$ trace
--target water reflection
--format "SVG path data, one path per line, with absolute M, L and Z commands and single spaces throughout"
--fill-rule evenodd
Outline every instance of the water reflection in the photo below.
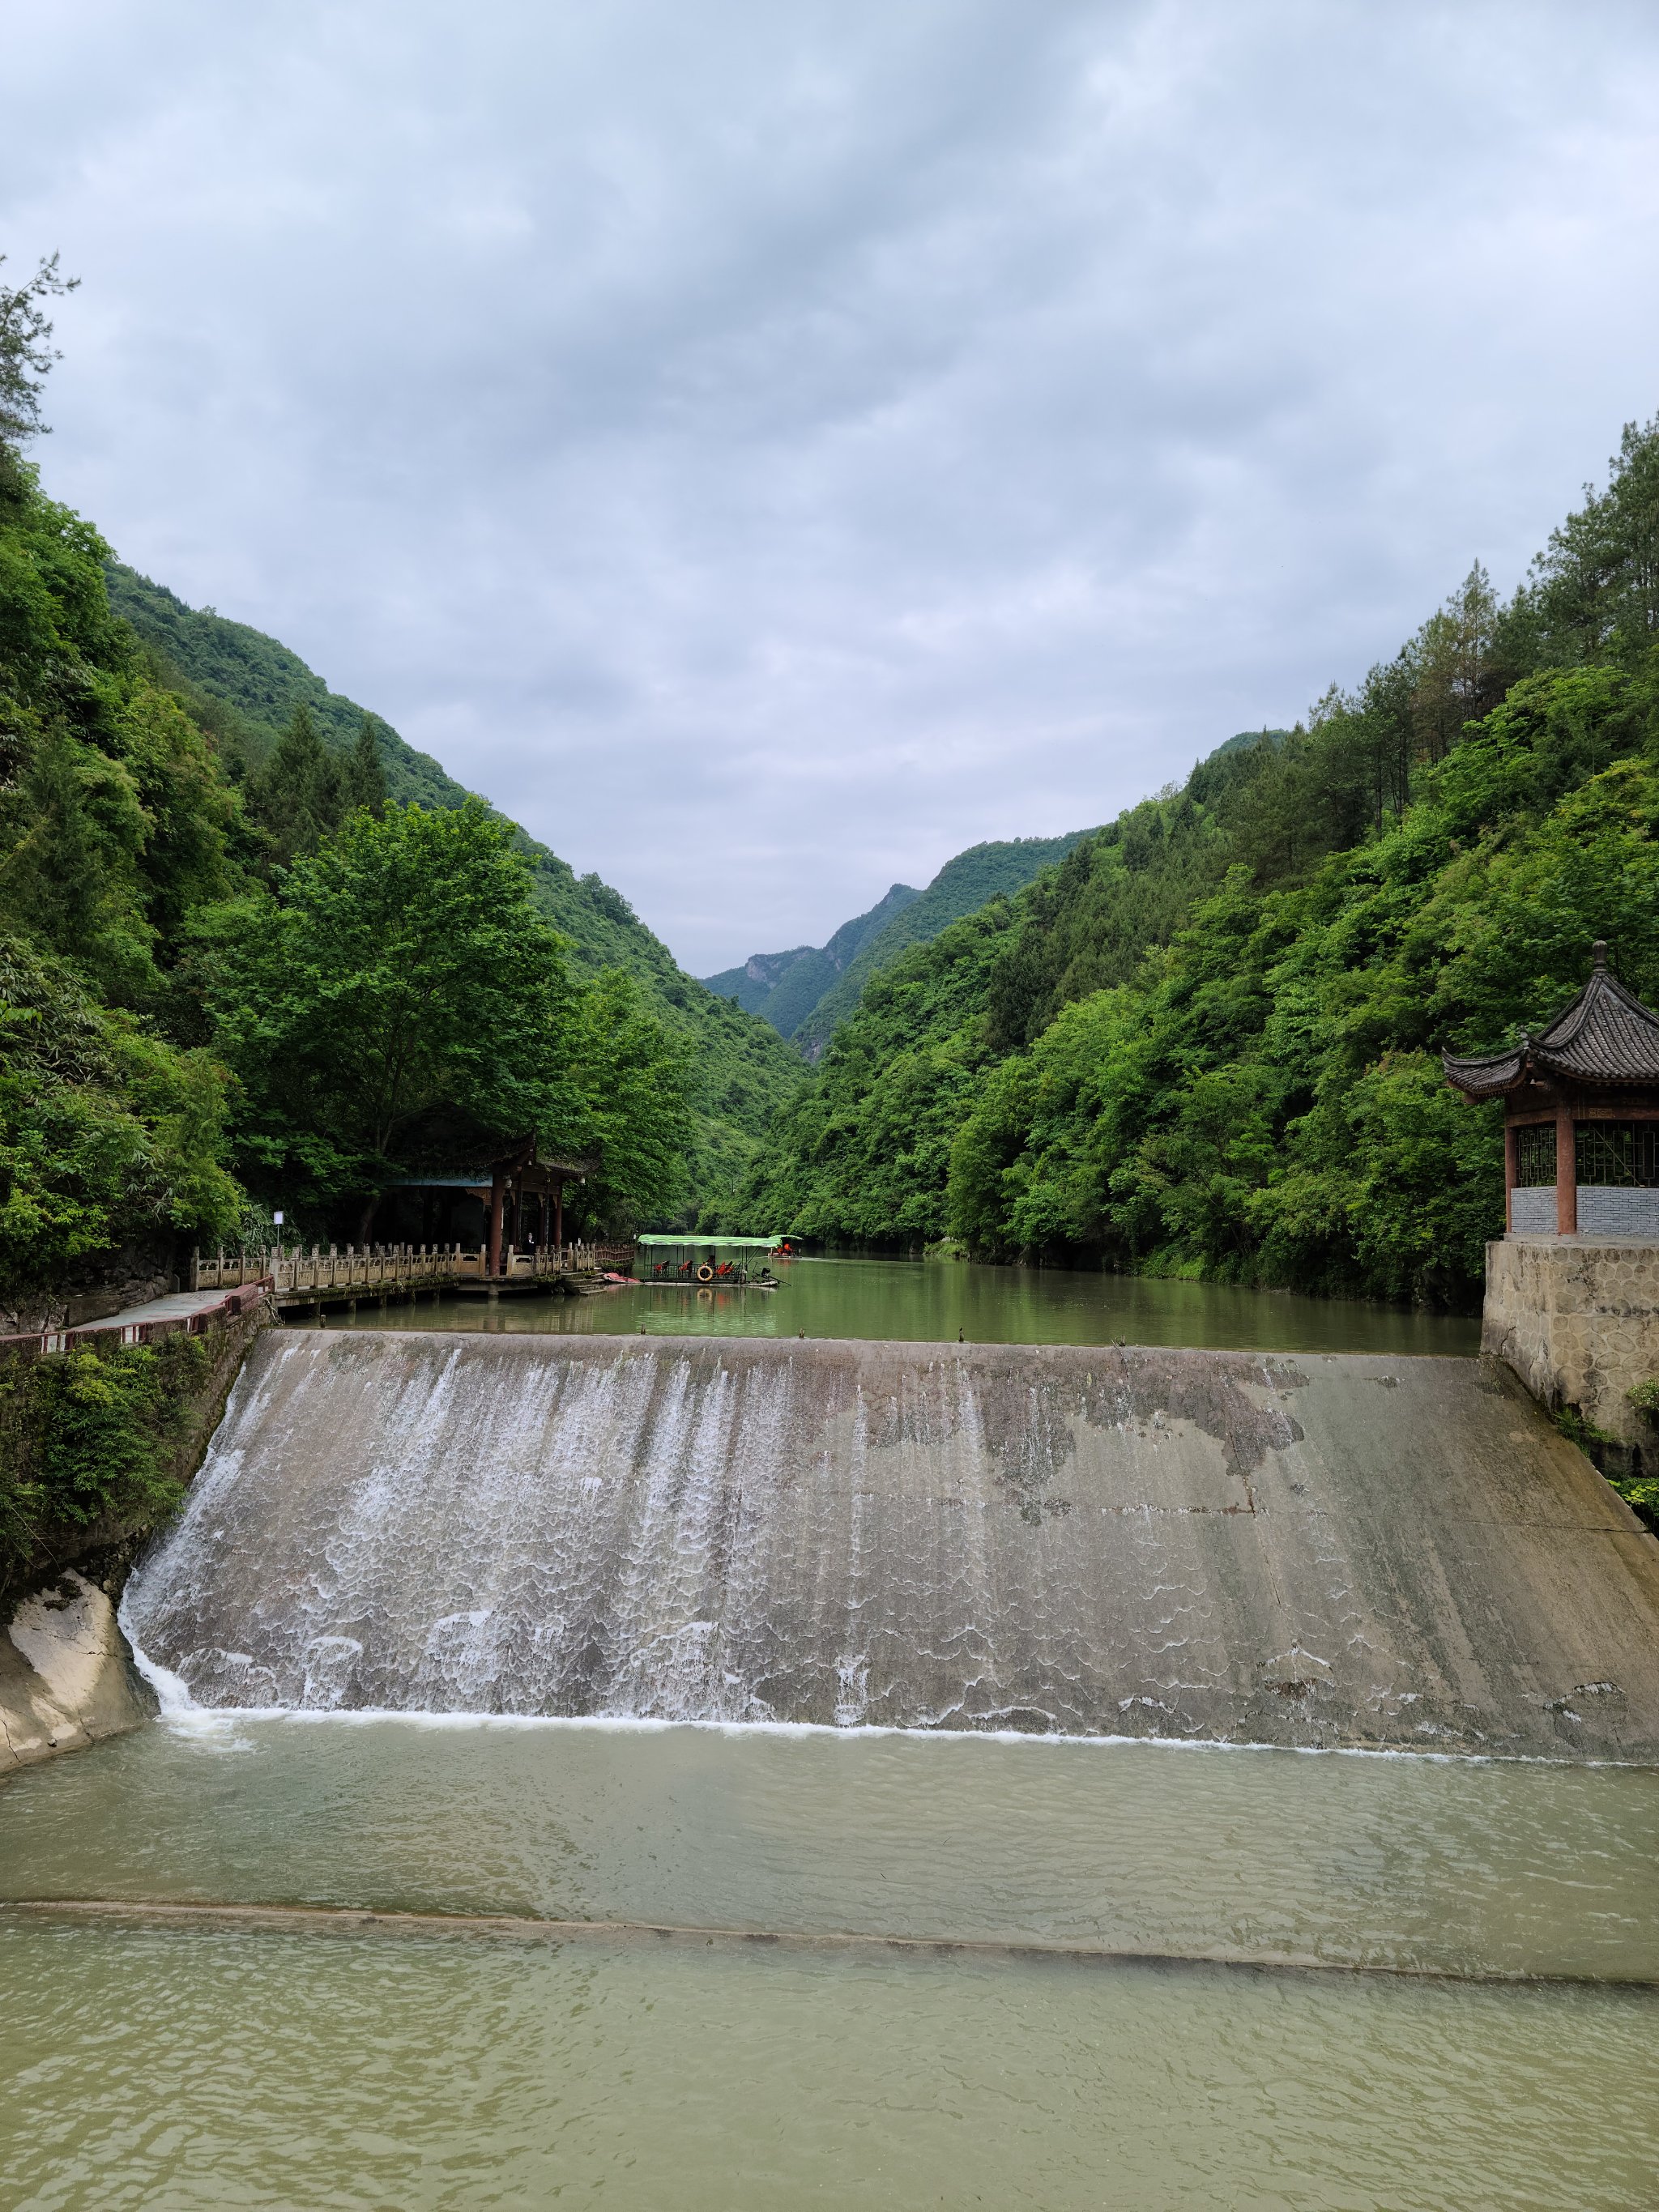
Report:
M 1479 1320 L 1231 1286 L 1076 1271 L 873 1258 L 808 1258 L 777 1262 L 779 1289 L 662 1285 L 627 1285 L 580 1297 L 468 1296 L 359 1310 L 351 1325 L 520 1332 L 777 1336 L 994 1343 L 1130 1344 L 1224 1349 L 1472 1356 L 1479 1348 Z

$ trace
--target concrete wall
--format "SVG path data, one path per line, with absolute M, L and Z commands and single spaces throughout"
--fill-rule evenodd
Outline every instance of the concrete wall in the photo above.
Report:
M 1653 1443 L 1651 1428 L 1627 1401 L 1629 1389 L 1659 1376 L 1659 1243 L 1520 1235 L 1489 1243 L 1482 1349 L 1509 1364 L 1541 1404 L 1552 1411 L 1575 1406 L 1588 1423 L 1627 1443 Z

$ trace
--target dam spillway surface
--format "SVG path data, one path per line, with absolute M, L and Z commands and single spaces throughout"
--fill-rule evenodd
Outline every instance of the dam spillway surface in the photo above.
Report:
M 893 1725 L 1659 1761 L 1659 1546 L 1502 1367 L 1474 1360 L 1126 1348 L 276 1331 L 255 1346 L 182 1516 L 131 1583 L 123 1614 L 135 1643 L 204 1705 Z

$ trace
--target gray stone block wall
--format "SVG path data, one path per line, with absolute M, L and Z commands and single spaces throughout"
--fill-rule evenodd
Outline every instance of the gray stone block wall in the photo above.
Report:
M 1580 1235 L 1626 1238 L 1659 1238 L 1659 1188 L 1580 1186 L 1577 1195 L 1577 1224 Z
M 1511 1219 L 1514 1234 L 1550 1235 L 1555 1233 L 1557 1226 L 1557 1190 L 1555 1185 L 1518 1187 L 1511 1192 Z
M 1653 1443 L 1652 1429 L 1627 1401 L 1629 1389 L 1659 1376 L 1659 1241 L 1589 1241 L 1584 1237 L 1514 1235 L 1488 1245 L 1482 1349 L 1508 1363 L 1540 1402 L 1552 1411 L 1575 1405 L 1589 1424 L 1627 1443 Z M 1636 1191 L 1613 1195 L 1647 1198 L 1656 1194 Z
M 1659 1189 L 1581 1185 L 1577 1188 L 1578 1234 L 1584 1236 L 1659 1241 Z M 1557 1233 L 1557 1186 L 1519 1186 L 1511 1192 L 1510 1215 L 1513 1235 L 1547 1236 Z

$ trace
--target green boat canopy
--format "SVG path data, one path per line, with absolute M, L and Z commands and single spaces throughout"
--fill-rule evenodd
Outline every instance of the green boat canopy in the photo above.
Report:
M 719 1235 L 701 1235 L 641 1234 L 634 1240 L 641 1246 L 750 1248 L 772 1249 L 780 1242 L 778 1237 L 749 1237 Z

